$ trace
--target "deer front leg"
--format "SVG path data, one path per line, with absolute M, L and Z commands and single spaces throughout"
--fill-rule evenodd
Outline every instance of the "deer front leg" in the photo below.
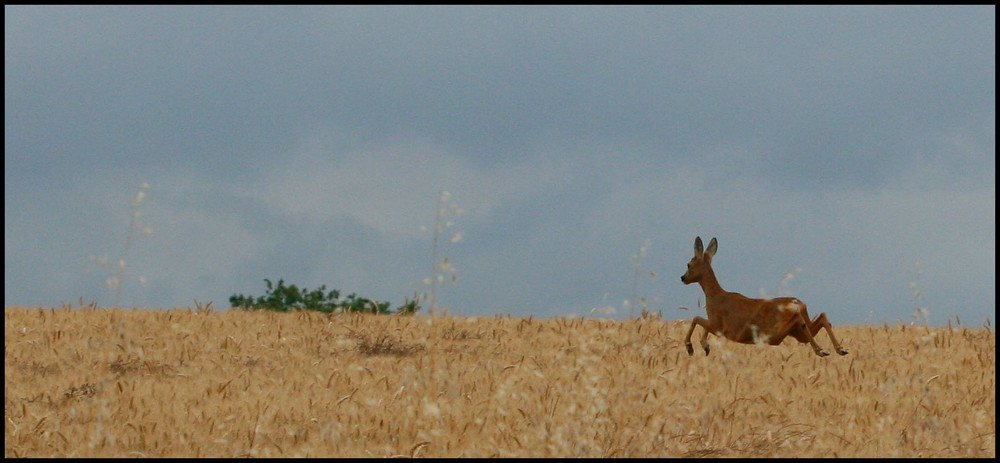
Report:
M 706 330 L 702 338 L 701 343 L 707 355 L 709 354 L 709 347 L 707 341 L 708 332 L 711 332 L 710 321 L 700 317 L 695 317 L 693 320 L 685 338 L 685 346 L 690 356 L 693 355 L 694 350 L 691 341 L 691 337 L 696 326 L 701 326 Z

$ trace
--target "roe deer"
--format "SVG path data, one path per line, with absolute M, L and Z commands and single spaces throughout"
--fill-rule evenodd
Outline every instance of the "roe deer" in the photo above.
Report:
M 706 297 L 705 308 L 709 319 L 694 317 L 685 339 L 685 345 L 689 355 L 693 355 L 691 337 L 696 326 L 702 326 L 706 331 L 700 341 L 707 356 L 710 350 L 707 338 L 709 333 L 724 337 L 736 342 L 748 344 L 763 342 L 772 345 L 780 345 L 786 336 L 791 336 L 802 343 L 809 343 L 818 356 L 830 355 L 816 343 L 814 336 L 822 329 L 826 330 L 838 354 L 845 355 L 849 352 L 839 344 L 824 312 L 819 315 L 810 323 L 805 303 L 794 297 L 781 297 L 773 299 L 752 299 L 738 293 L 725 291 L 720 286 L 711 266 L 711 261 L 717 250 L 718 242 L 713 237 L 706 251 L 700 238 L 696 236 L 694 247 L 694 256 L 687 265 L 687 272 L 680 278 L 684 284 L 699 283 Z

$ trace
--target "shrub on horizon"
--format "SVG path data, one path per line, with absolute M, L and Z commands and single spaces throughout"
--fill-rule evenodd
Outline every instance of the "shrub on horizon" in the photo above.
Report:
M 265 295 L 255 298 L 236 293 L 229 299 L 232 307 L 244 310 L 269 310 L 281 312 L 286 312 L 294 310 L 311 310 L 325 313 L 342 312 L 355 312 L 381 314 L 388 314 L 392 313 L 389 302 L 378 302 L 373 299 L 360 297 L 353 293 L 342 298 L 338 290 L 326 291 L 325 284 L 311 291 L 305 288 L 299 288 L 293 284 L 285 287 L 283 279 L 279 279 L 276 286 L 268 279 L 264 279 L 268 288 Z M 396 309 L 396 313 L 406 315 L 412 315 L 420 310 L 415 300 L 408 301 Z

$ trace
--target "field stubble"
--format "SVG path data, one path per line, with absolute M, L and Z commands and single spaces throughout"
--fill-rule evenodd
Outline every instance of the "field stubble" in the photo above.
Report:
M 623 321 L 570 318 L 456 317 L 223 311 L 94 309 L 5 308 L 5 457 L 493 457 L 995 457 L 995 331 L 985 328 L 898 325 L 834 327 L 850 355 L 818 358 L 808 346 L 789 341 L 780 346 L 740 345 L 710 336 L 711 355 L 687 356 L 681 341 L 689 322 L 642 319 Z

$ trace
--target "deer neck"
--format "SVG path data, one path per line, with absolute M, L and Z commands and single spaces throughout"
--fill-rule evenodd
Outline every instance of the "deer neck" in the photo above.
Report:
M 703 277 L 699 280 L 699 284 L 706 296 L 706 303 L 710 299 L 725 292 L 721 287 L 717 279 L 711 266 L 707 266 Z

